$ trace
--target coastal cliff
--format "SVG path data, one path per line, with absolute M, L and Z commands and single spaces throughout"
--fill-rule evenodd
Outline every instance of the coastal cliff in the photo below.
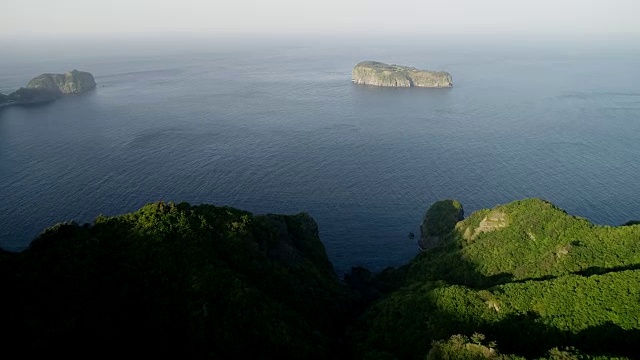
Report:
M 441 71 L 433 71 L 421 70 L 416 68 L 396 65 L 389 65 L 384 63 L 373 61 L 365 61 L 357 64 L 352 71 L 352 82 L 361 85 L 369 85 L 385 87 L 416 87 L 439 88 L 447 88 L 453 86 L 453 80 L 449 73 Z

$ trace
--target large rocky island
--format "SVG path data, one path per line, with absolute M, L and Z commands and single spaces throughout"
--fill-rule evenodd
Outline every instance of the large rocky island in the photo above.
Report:
M 420 70 L 416 68 L 396 65 L 389 65 L 384 63 L 373 61 L 364 61 L 357 64 L 352 71 L 352 82 L 356 84 L 386 87 L 404 87 L 448 88 L 453 86 L 452 76 L 449 73 L 441 71 L 434 71 Z
M 75 70 L 73 70 L 64 74 L 43 74 L 31 80 L 26 87 L 29 89 L 44 89 L 54 91 L 58 91 L 63 94 L 78 94 L 86 92 L 95 88 L 97 86 L 92 73 Z
M 96 83 L 92 74 L 88 72 L 75 70 L 62 74 L 51 74 L 49 73 L 40 75 L 28 82 L 27 86 L 19 89 L 8 95 L 0 94 L 0 107 L 11 105 L 30 105 L 43 103 L 53 101 L 70 94 L 81 94 L 96 88 Z

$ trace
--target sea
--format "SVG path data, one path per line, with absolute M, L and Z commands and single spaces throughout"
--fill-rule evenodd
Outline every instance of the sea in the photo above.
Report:
M 9 93 L 43 72 L 61 73 L 74 69 L 92 72 L 98 85 L 96 90 L 40 106 L 0 109 L 0 248 L 20 252 L 43 230 L 59 222 L 91 222 L 99 215 L 114 215 L 133 211 L 150 202 L 167 201 L 237 207 L 258 214 L 307 212 L 318 222 L 320 236 L 339 276 L 354 266 L 365 266 L 375 271 L 406 263 L 418 253 L 419 226 L 429 205 L 441 199 L 457 199 L 463 204 L 466 216 L 477 210 L 530 197 L 548 200 L 572 214 L 601 225 L 619 225 L 640 216 L 640 43 L 534 42 L 515 38 L 508 41 L 447 41 L 435 38 L 304 39 L 199 37 L 195 38 L 107 39 L 32 43 L 0 42 L 0 93 Z M 450 72 L 455 85 L 449 89 L 400 89 L 352 85 L 352 66 L 364 59 Z

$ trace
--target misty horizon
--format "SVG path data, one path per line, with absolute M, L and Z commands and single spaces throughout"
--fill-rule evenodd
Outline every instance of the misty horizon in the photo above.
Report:
M 171 0 L 158 1 L 140 0 L 90 1 L 70 0 L 54 2 L 39 0 L 26 0 L 8 5 L 0 15 L 0 38 L 12 39 L 66 36 L 120 36 L 153 34 L 157 33 L 225 37 L 230 36 L 267 34 L 273 36 L 294 34 L 303 35 L 363 36 L 374 35 L 405 35 L 410 34 L 442 36 L 545 36 L 640 35 L 640 24 L 635 19 L 640 10 L 640 3 L 628 0 L 605 0 L 525 1 L 488 0 L 481 2 L 466 0 L 417 2 L 408 0 L 394 2 L 354 0 L 348 2 L 335 0 L 309 1 L 274 0 L 267 2 L 252 0 L 225 1 L 209 3 L 192 0 L 175 1 Z

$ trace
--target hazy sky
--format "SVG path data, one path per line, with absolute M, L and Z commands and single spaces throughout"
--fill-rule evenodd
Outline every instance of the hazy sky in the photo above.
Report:
M 83 35 L 141 33 L 196 33 L 224 35 L 238 33 L 291 33 L 298 34 L 315 33 L 348 34 L 388 33 L 475 34 L 554 34 L 565 35 L 622 33 L 640 35 L 640 0 L 410 0 L 170 0 L 0 0 L 0 37 L 37 36 L 55 36 L 63 34 Z

